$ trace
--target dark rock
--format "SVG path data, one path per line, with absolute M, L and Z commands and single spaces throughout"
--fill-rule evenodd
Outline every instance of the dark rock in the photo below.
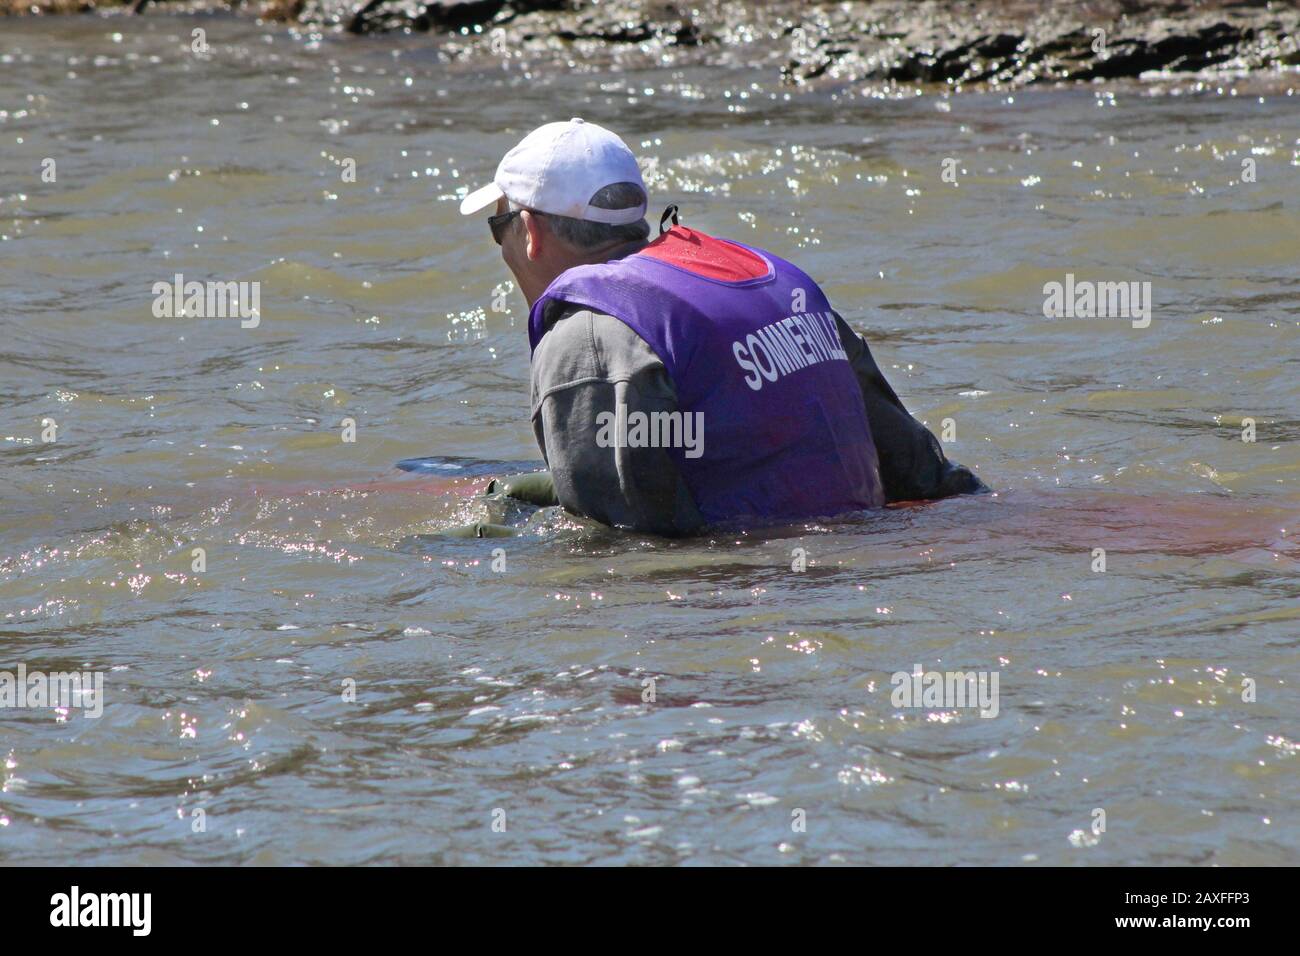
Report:
M 1225 64 L 1235 71 L 1283 69 L 1300 64 L 1300 11 L 1295 4 L 1247 0 L 825 0 L 805 3 L 783 0 L 432 0 L 98 0 L 100 5 L 128 5 L 149 15 L 157 6 L 222 9 L 234 1 L 247 13 L 366 34 L 397 30 L 433 32 L 443 54 L 466 63 L 500 61 L 502 48 L 528 57 L 531 65 L 566 64 L 578 57 L 616 69 L 682 64 L 770 67 L 788 84 L 842 85 L 870 81 L 1016 87 L 1045 82 L 1115 80 L 1155 71 L 1185 75 Z M 0 12 L 73 12 L 87 0 L 0 0 Z
M 420 0 L 371 0 L 352 14 L 346 28 L 352 33 L 373 33 L 405 28 L 424 31 L 454 32 L 491 23 L 505 12 L 504 23 L 517 14 L 539 11 L 559 11 L 569 8 L 569 0 L 437 0 L 431 3 Z
M 452 0 L 448 2 L 425 3 L 420 0 L 370 0 L 364 6 L 356 11 L 348 22 L 347 29 L 354 33 L 371 33 L 406 27 L 421 30 L 435 29 L 454 30 L 490 22 L 505 7 L 505 0 Z
M 1227 24 L 1221 23 L 1187 35 L 1173 35 L 1152 43 L 1137 39 L 1113 45 L 1106 57 L 1097 59 L 1091 66 L 1070 75 L 1070 79 L 1079 80 L 1133 76 L 1152 70 L 1170 69 L 1179 70 L 1195 70 L 1230 58 L 1232 49 L 1251 39 L 1252 30 L 1241 31 Z

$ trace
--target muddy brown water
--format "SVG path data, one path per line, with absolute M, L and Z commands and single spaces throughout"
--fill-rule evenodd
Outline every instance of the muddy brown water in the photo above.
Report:
M 0 710 L 0 859 L 7 863 L 522 863 L 1276 864 L 1296 862 L 1300 376 L 1300 104 L 1285 80 L 1234 95 L 1232 80 L 1152 96 L 1145 87 L 891 97 L 865 91 L 793 92 L 746 70 L 575 72 L 447 66 L 424 38 L 321 37 L 240 20 L 205 18 L 210 54 L 193 56 L 186 17 L 0 20 L 0 670 L 103 672 L 104 715 L 17 707 Z M 643 159 L 655 206 L 678 201 L 688 224 L 770 248 L 814 274 L 871 346 L 907 405 L 937 432 L 951 419 L 949 455 L 974 467 L 999 494 L 723 538 L 670 542 L 596 528 L 552 512 L 504 511 L 474 498 L 475 479 L 407 477 L 392 463 L 422 454 L 503 468 L 538 459 L 527 418 L 527 312 L 481 222 L 458 216 L 457 201 L 534 124 L 578 114 L 619 130 Z M 179 273 L 187 279 L 260 282 L 260 320 L 154 316 L 152 286 Z M 1043 317 L 1045 283 L 1075 279 L 1151 282 L 1151 320 Z M 998 715 L 950 706 L 894 707 L 891 674 L 922 669 L 997 672 Z M 526 529 L 507 540 L 448 538 L 452 527 L 490 518 Z M 357 442 L 341 442 L 342 419 L 357 422 Z

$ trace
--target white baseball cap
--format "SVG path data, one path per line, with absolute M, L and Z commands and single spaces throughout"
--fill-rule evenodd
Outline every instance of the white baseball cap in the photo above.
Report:
M 644 198 L 647 192 L 634 154 L 616 134 L 596 124 L 575 117 L 569 121 L 546 124 L 534 130 L 507 153 L 498 166 L 493 182 L 468 194 L 460 204 L 461 214 L 471 215 L 505 198 L 518 205 L 539 212 L 612 225 L 621 225 L 639 221 L 645 216 L 647 200 L 631 208 L 612 209 L 593 206 L 590 201 L 604 188 L 621 182 L 639 185 Z

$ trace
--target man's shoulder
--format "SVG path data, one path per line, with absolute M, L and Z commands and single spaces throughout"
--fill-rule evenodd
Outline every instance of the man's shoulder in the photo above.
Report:
M 578 305 L 568 305 L 539 343 L 533 355 L 533 380 L 572 381 L 583 378 L 613 380 L 625 379 L 652 365 L 663 365 L 651 348 L 630 326 L 613 316 Z

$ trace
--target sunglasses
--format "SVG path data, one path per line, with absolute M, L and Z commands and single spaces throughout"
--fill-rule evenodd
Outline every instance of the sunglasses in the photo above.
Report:
M 520 209 L 516 209 L 505 213 L 491 216 L 487 219 L 494 241 L 501 246 L 505 235 L 505 231 L 512 219 L 520 214 L 524 210 Z

